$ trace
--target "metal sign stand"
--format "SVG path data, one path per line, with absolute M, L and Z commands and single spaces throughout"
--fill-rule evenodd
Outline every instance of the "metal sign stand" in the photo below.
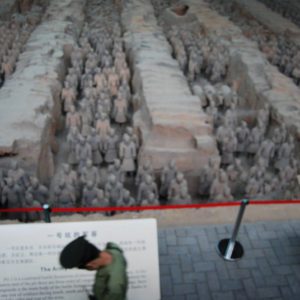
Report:
M 47 223 L 51 223 L 51 216 L 50 218 L 51 209 L 50 205 L 46 204 L 45 204 L 42 206 L 44 211 L 45 217 L 45 222 Z
M 242 245 L 237 241 L 236 240 L 239 230 L 239 229 L 245 209 L 249 202 L 247 199 L 243 199 L 240 208 L 239 213 L 237 218 L 232 236 L 230 239 L 224 239 L 219 242 L 217 246 L 217 251 L 220 256 L 222 256 L 224 260 L 231 261 L 235 261 L 243 257 L 244 251 Z

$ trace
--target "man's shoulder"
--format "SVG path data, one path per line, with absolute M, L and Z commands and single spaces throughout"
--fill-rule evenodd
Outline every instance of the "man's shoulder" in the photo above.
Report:
M 121 269 L 126 268 L 126 260 L 124 256 L 123 251 L 116 243 L 110 242 L 106 244 L 106 246 L 105 251 L 109 252 L 113 257 L 114 258 L 114 262 L 112 263 L 110 267 L 113 269 L 118 268 L 116 269 Z
M 106 245 L 105 250 L 111 251 L 115 252 L 115 250 L 121 253 L 122 255 L 123 253 L 123 251 L 119 245 L 113 242 L 108 242 Z
M 117 290 L 119 285 L 123 286 L 124 282 L 126 282 L 126 269 L 127 263 L 122 250 L 116 243 L 110 242 L 106 244 L 106 246 L 105 251 L 109 252 L 113 257 L 113 259 L 112 263 L 108 265 L 105 269 L 109 274 L 110 279 L 109 284 L 109 285 L 114 286 L 113 290 Z

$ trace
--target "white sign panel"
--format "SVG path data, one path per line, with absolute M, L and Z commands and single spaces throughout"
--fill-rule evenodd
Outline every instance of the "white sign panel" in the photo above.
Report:
M 134 220 L 65 223 L 8 225 L 0 226 L 0 300 L 64 300 L 68 299 L 77 300 L 87 299 L 87 293 L 91 292 L 94 279 L 95 272 L 77 269 L 63 269 L 59 263 L 59 254 L 63 247 L 78 236 L 85 235 L 88 240 L 103 250 L 107 242 L 111 241 L 116 243 L 123 249 L 128 265 L 129 285 L 128 300 L 160 300 L 159 266 L 158 257 L 157 228 L 155 219 L 140 219 Z

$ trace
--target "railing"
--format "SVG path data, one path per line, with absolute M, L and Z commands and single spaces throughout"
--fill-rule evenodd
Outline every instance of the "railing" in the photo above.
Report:
M 131 211 L 154 210 L 179 209 L 188 209 L 210 207 L 215 207 L 238 206 L 242 205 L 240 200 L 236 202 L 220 203 L 207 203 L 199 204 L 177 205 L 153 206 L 145 206 L 123 207 L 79 207 L 65 208 L 51 207 L 51 212 L 56 213 L 67 212 L 65 213 L 86 212 L 96 212 L 119 211 Z M 252 200 L 248 203 L 251 205 L 268 205 L 291 204 L 300 204 L 300 200 Z M 32 208 L 18 208 L 4 209 L 0 209 L 0 213 L 13 212 L 25 212 L 44 211 L 43 207 L 34 207 Z

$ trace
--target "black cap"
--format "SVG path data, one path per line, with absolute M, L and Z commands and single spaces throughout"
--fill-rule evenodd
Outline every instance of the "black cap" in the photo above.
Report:
M 69 243 L 62 251 L 60 255 L 60 261 L 61 265 L 65 268 L 69 268 L 78 267 L 82 268 L 89 262 L 95 259 L 99 256 L 100 250 L 92 244 L 85 240 L 84 236 L 82 236 L 78 238 Z

